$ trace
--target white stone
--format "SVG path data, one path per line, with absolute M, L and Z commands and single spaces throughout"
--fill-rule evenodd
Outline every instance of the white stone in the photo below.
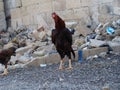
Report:
M 104 41 L 94 39 L 90 39 L 90 46 L 97 47 L 101 46 L 102 45 L 107 43 Z
M 32 43 L 31 45 L 24 47 L 18 48 L 16 51 L 16 53 L 18 53 L 22 55 L 23 54 L 27 51 L 33 47 Z

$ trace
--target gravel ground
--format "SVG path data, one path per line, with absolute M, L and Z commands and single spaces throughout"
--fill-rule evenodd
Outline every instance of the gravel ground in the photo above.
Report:
M 73 69 L 71 70 L 66 70 L 68 69 L 63 70 L 59 70 L 57 69 L 59 64 L 57 64 L 47 65 L 47 66 L 43 68 L 37 67 L 32 67 L 19 69 L 9 70 L 9 74 L 6 76 L 0 76 L 0 90 L 101 90 L 103 86 L 109 86 L 110 90 L 120 90 L 120 54 L 118 55 L 117 55 L 110 54 L 103 58 L 100 57 L 93 60 L 83 60 L 83 62 L 82 63 L 74 62 L 72 63 L 73 67 Z M 69 65 L 66 62 L 65 66 Z

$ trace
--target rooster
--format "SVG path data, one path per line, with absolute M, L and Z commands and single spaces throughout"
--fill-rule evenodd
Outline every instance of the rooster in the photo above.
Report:
M 5 49 L 0 51 L 0 63 L 6 66 L 5 67 L 5 68 L 3 73 L 1 74 L 0 75 L 7 75 L 8 74 L 7 65 L 12 55 L 15 55 L 16 48 L 15 47 L 11 47 L 7 49 Z
M 65 23 L 55 12 L 53 14 L 52 12 L 52 17 L 55 23 L 55 29 L 52 30 L 52 36 L 51 34 L 52 42 L 55 46 L 57 51 L 59 54 L 61 58 L 60 65 L 59 64 L 59 69 L 63 69 L 63 63 L 65 55 L 67 55 L 67 56 L 69 59 L 69 65 L 68 69 L 72 69 L 71 60 L 71 51 L 75 59 L 75 54 L 72 48 L 72 34 L 68 29 L 67 27 L 66 29 Z

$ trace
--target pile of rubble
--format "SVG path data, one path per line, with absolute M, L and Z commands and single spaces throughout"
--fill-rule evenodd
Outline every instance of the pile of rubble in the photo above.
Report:
M 39 57 L 42 57 L 54 51 L 53 48 L 54 48 L 52 44 L 51 45 L 51 41 L 50 34 L 51 36 L 51 31 L 46 32 L 44 29 L 44 27 L 40 27 L 39 29 L 35 30 L 31 30 L 27 28 L 24 26 L 23 26 L 13 31 L 10 27 L 7 32 L 3 31 L 1 31 L 0 38 L 0 49 L 3 50 L 1 49 L 6 49 L 12 46 L 13 46 L 17 47 L 16 54 L 16 56 L 11 56 L 10 63 L 8 63 L 13 65 L 11 66 L 19 67 L 23 66 L 27 63 L 33 60 L 34 60 Z M 0 70 L 3 70 L 3 67 L 1 66 L 2 69 Z
M 101 23 L 95 28 L 97 29 L 95 29 L 91 32 L 90 33 L 88 29 L 88 32 L 86 32 L 87 34 L 82 33 L 80 34 L 79 35 L 77 39 L 75 38 L 74 46 L 75 45 L 79 48 L 77 49 L 82 49 L 83 51 L 85 50 L 101 47 L 107 47 L 108 49 L 108 51 L 103 53 L 106 54 L 111 52 L 115 53 L 113 51 L 114 47 L 119 46 L 120 46 L 120 19 L 118 19 L 118 20 L 105 23 Z M 99 57 L 95 55 L 96 56 L 91 57 L 91 58 L 95 57 Z M 88 56 L 87 58 L 89 58 Z
M 108 45 L 108 46 L 112 47 L 113 44 L 118 45 L 119 45 L 120 41 L 120 19 L 117 20 L 112 22 L 108 22 L 104 24 L 102 23 L 101 22 L 93 32 L 88 34 L 85 36 L 84 35 L 84 34 L 79 35 L 79 38 L 77 39 L 75 39 L 75 43 L 73 43 L 79 47 L 79 48 L 84 50 L 85 49 L 91 49 L 89 48 L 99 47 L 104 45 Z
M 39 58 L 48 57 L 51 53 L 55 53 L 57 52 L 54 46 L 51 41 L 51 30 L 45 30 L 44 27 L 40 27 L 40 28 L 36 30 L 32 30 L 27 28 L 24 26 L 22 26 L 15 30 L 11 30 L 11 28 L 9 28 L 7 32 L 4 32 L 4 31 L 0 33 L 0 49 L 5 49 L 12 46 L 16 46 L 18 48 L 16 51 L 16 56 L 11 56 L 10 64 L 12 64 L 12 66 L 18 67 L 22 67 L 28 63 L 35 60 Z M 78 34 L 77 29 L 73 37 L 73 49 L 77 51 L 79 49 L 85 50 L 94 48 L 98 47 L 102 47 L 106 46 L 108 47 L 108 51 L 112 51 L 112 46 L 119 45 L 120 43 L 120 19 L 117 20 L 112 22 L 109 22 L 104 24 L 100 23 L 97 27 L 96 29 L 91 32 L 90 32 L 86 35 L 85 35 L 80 32 Z M 74 28 L 79 24 L 76 22 L 72 22 L 70 23 L 66 23 L 68 28 Z M 3 66 L 0 66 L 2 69 L 0 70 L 3 70 Z

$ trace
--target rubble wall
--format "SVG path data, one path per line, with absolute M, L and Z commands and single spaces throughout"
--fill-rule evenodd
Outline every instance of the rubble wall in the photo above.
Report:
M 51 14 L 54 10 L 56 12 L 63 18 L 67 21 L 68 20 L 74 20 L 78 22 L 81 22 L 85 24 L 91 24 L 95 23 L 97 24 L 100 22 L 106 22 L 112 18 L 113 18 L 113 15 L 117 15 L 116 16 L 120 15 L 120 1 L 118 0 L 6 0 L 7 14 L 8 16 L 11 15 L 11 27 L 12 25 L 13 29 L 16 29 L 18 26 L 25 25 L 33 29 L 38 28 L 43 25 L 47 28 L 49 29 L 52 28 L 53 24 L 52 17 L 51 19 Z
M 5 18 L 4 7 L 3 0 L 0 0 L 0 31 L 5 30 L 6 30 L 6 23 Z

